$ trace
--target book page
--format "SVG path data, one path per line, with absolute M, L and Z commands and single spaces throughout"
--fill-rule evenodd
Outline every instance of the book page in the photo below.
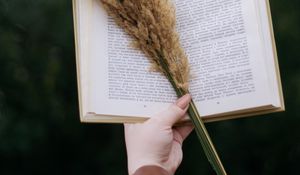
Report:
M 265 65 L 261 39 L 258 28 L 258 18 L 255 4 L 253 0 L 233 0 L 211 1 L 183 1 L 176 1 L 178 24 L 178 28 L 183 46 L 189 57 L 192 70 L 191 90 L 194 99 L 203 115 L 210 115 L 213 113 L 220 113 L 233 110 L 251 108 L 251 106 L 258 106 L 270 103 L 269 85 Z
M 269 8 L 268 5 L 268 0 L 257 0 L 256 5 L 259 10 L 258 9 L 258 14 L 260 18 L 261 33 L 261 37 L 264 43 L 264 53 L 266 68 L 268 72 L 268 78 L 271 89 L 270 89 L 272 96 L 271 95 L 272 101 L 272 105 L 276 106 L 277 107 L 282 107 L 284 106 L 283 101 L 282 90 L 280 89 L 281 85 L 281 82 L 279 72 L 275 42 L 273 34 L 273 30 L 272 21 L 270 24 L 269 19 L 271 22 L 271 13 L 272 12 L 264 10 Z
M 262 48 L 262 42 L 260 37 L 254 0 L 223 0 L 219 1 L 185 0 L 174 0 L 176 8 L 177 26 L 182 44 L 190 60 L 192 77 L 190 90 L 202 116 L 252 108 L 271 104 L 269 89 Z M 92 17 L 90 25 L 89 57 L 89 111 L 101 114 L 148 117 L 161 110 L 165 109 L 168 105 L 176 100 L 176 95 L 170 84 L 161 74 L 149 71 L 149 61 L 140 51 L 133 49 L 130 45 L 131 39 L 117 26 L 111 18 L 107 17 L 99 2 L 93 0 L 90 11 Z

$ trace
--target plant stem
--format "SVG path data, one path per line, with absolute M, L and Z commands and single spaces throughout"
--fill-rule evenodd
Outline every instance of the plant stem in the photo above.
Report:
M 217 174 L 218 175 L 227 175 L 226 171 L 225 170 L 213 144 L 208 133 L 204 124 L 202 120 L 194 102 L 193 99 L 192 99 L 189 105 L 188 112 L 189 115 L 191 120 L 195 127 L 195 131 L 196 133 L 208 160 Z M 179 93 L 180 94 L 177 93 L 178 97 L 180 97 L 184 95 L 185 94 L 184 92 L 177 88 L 177 90 Z
M 227 174 L 218 155 L 210 138 L 210 137 L 200 116 L 193 100 L 191 100 L 190 105 L 188 109 L 188 113 L 195 127 L 195 130 L 198 137 L 200 141 L 206 155 L 209 161 L 217 174 L 218 175 L 225 175 Z
M 217 153 L 208 133 L 204 124 L 197 109 L 193 100 L 192 99 L 189 105 L 188 112 L 188 113 L 193 124 L 194 124 L 196 133 L 204 151 L 210 163 L 217 174 L 218 175 L 227 175 L 227 174 Z M 159 57 L 159 62 L 163 69 L 164 69 L 164 73 L 167 78 L 175 90 L 178 97 L 181 97 L 187 93 L 189 93 L 178 87 L 175 82 L 172 75 L 171 74 L 167 63 L 162 54 L 160 54 L 161 52 L 158 53 Z

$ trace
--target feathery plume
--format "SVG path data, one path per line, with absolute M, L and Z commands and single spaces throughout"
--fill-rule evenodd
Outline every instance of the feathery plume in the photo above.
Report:
M 162 74 L 167 75 L 168 80 L 172 79 L 177 88 L 180 88 L 185 94 L 188 90 L 189 74 L 189 66 L 187 57 L 182 48 L 179 41 L 179 37 L 176 31 L 176 23 L 175 10 L 172 4 L 169 0 L 152 0 L 148 1 L 144 0 L 126 0 L 122 1 L 114 0 L 101 0 L 105 8 L 114 19 L 119 26 L 125 30 L 125 32 L 135 39 L 133 45 L 143 51 L 149 59 L 151 63 L 152 69 L 162 73 Z

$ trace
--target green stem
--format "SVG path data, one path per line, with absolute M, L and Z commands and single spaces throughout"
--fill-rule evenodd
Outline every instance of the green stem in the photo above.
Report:
M 210 137 L 200 116 L 193 100 L 192 100 L 188 109 L 188 113 L 195 127 L 195 130 L 198 137 L 200 141 L 206 155 L 208 159 L 215 171 L 216 171 L 217 175 L 226 175 L 226 172 L 218 155 L 210 138 Z
M 193 100 L 191 100 L 188 110 L 188 113 L 191 119 L 191 120 L 195 127 L 195 131 L 206 155 L 210 163 L 217 174 L 218 175 L 227 175 L 227 174 L 217 153 L 208 133 L 199 113 Z M 178 87 L 175 82 L 172 75 L 171 74 L 167 63 L 163 56 L 164 55 L 158 54 L 159 56 L 159 62 L 162 67 L 167 78 L 172 85 L 178 97 L 180 97 L 190 92 L 185 92 L 183 89 Z

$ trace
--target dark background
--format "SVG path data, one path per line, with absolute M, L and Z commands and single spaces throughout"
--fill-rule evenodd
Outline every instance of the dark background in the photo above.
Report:
M 98 124 L 83 124 L 79 122 L 77 95 L 76 72 L 73 30 L 72 7 L 71 0 L 0 0 L 0 162 L 0 175 L 25 174 L 86 174 L 117 175 L 126 174 L 126 157 L 122 125 Z M 299 166 L 300 152 L 300 90 L 300 32 L 300 0 L 271 0 L 274 26 L 286 105 L 286 112 L 254 117 L 206 124 L 208 129 L 229 174 L 240 175 L 254 175 L 300 174 Z M 194 132 L 184 144 L 184 160 L 177 174 L 213 174 Z

